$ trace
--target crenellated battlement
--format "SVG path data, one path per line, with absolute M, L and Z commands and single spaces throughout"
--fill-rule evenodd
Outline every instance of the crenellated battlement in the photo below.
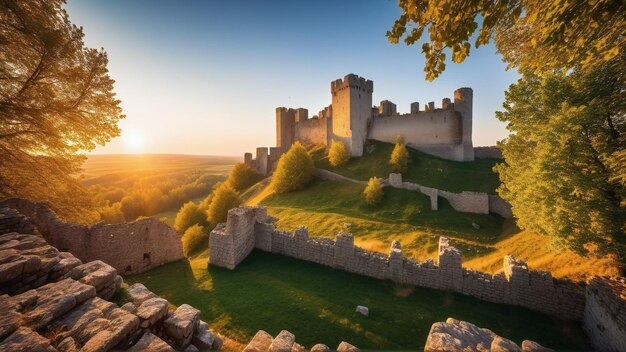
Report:
M 275 229 L 276 218 L 268 217 L 264 207 L 244 207 L 230 210 L 226 224 L 218 226 L 210 235 L 210 264 L 233 269 L 255 248 L 269 252 L 288 256 L 366 276 L 435 289 L 454 291 L 488 301 L 521 306 L 565 319 L 581 320 L 585 300 L 585 290 L 583 286 L 564 280 L 554 280 L 549 272 L 530 270 L 525 262 L 508 255 L 503 258 L 503 272 L 494 275 L 463 268 L 461 252 L 445 237 L 440 237 L 436 264 L 431 258 L 421 262 L 403 256 L 401 243 L 397 240 L 392 243 L 388 254 L 370 251 L 354 245 L 354 235 L 345 232 L 339 233 L 334 239 L 309 236 L 307 227 L 298 227 L 294 233 Z
M 348 88 L 359 90 L 368 93 L 373 93 L 373 81 L 364 78 L 354 74 L 348 74 L 342 79 L 337 79 L 331 82 L 331 94 L 341 90 Z

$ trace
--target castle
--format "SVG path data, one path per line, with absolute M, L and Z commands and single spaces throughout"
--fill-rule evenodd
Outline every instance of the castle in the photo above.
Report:
M 343 78 L 332 81 L 330 87 L 332 103 L 310 119 L 307 108 L 276 107 L 276 147 L 266 148 L 257 148 L 255 160 L 250 153 L 245 153 L 244 162 L 266 176 L 281 155 L 294 143 L 298 141 L 306 145 L 324 145 L 329 147 L 332 141 L 342 141 L 350 151 L 352 157 L 363 156 L 365 143 L 369 139 L 393 143 L 398 135 L 402 136 L 409 147 L 443 158 L 458 161 L 472 161 L 475 157 L 472 139 L 472 108 L 473 92 L 471 88 L 459 88 L 454 93 L 454 101 L 448 98 L 442 99 L 441 108 L 435 108 L 435 102 L 428 102 L 422 112 L 418 101 L 410 104 L 410 113 L 398 114 L 396 104 L 384 99 L 378 106 L 372 106 L 373 81 L 350 73 Z

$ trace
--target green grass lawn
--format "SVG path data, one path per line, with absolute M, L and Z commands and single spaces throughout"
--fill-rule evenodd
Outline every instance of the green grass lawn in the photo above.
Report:
M 467 162 L 450 161 L 408 148 L 411 159 L 408 172 L 402 175 L 404 180 L 431 187 L 453 192 L 470 191 L 483 192 L 494 194 L 500 183 L 498 176 L 492 169 L 494 165 L 502 161 L 495 159 L 484 159 Z M 389 159 L 394 146 L 388 143 L 373 141 L 367 141 L 375 148 L 372 152 L 360 158 L 352 158 L 347 165 L 339 168 L 330 167 L 328 159 L 324 154 L 324 148 L 319 148 L 313 151 L 316 167 L 327 169 L 348 177 L 361 180 L 366 180 L 373 176 L 387 178 L 392 171 L 389 163 Z
M 432 235 L 427 239 L 421 237 L 401 239 L 405 249 L 428 246 L 431 253 L 436 248 L 439 235 L 445 235 L 462 241 L 456 241 L 455 245 L 467 256 L 482 254 L 489 250 L 488 245 L 495 243 L 503 230 L 504 219 L 498 216 L 456 212 L 445 199 L 439 197 L 439 210 L 430 210 L 430 198 L 418 192 L 387 187 L 382 202 L 376 206 L 368 206 L 361 195 L 365 186 L 317 179 L 304 189 L 286 194 L 273 195 L 263 200 L 262 204 L 269 207 L 270 212 L 283 221 L 294 217 L 301 221 L 300 225 L 307 225 L 313 231 L 312 235 L 334 237 L 337 232 L 324 233 L 315 232 L 320 220 L 311 214 L 327 214 L 336 218 L 343 216 L 348 217 L 351 225 L 348 230 L 354 234 L 357 239 L 361 237 L 365 239 L 391 243 L 394 238 L 386 231 L 380 231 L 381 226 L 393 229 L 394 225 L 399 225 L 409 230 Z M 472 228 L 472 223 L 480 224 L 480 229 Z M 303 218 L 293 212 L 309 214 Z M 336 223 L 342 226 L 341 220 L 337 219 Z M 280 214 L 288 210 L 289 214 Z M 470 243 L 474 244 L 470 249 Z
M 348 341 L 363 349 L 383 350 L 419 350 L 423 348 L 427 335 L 432 324 L 450 317 L 468 321 L 520 343 L 525 339 L 532 339 L 552 348 L 571 350 L 589 350 L 585 335 L 578 324 L 560 321 L 548 316 L 517 307 L 489 303 L 454 293 L 405 286 L 352 274 L 307 262 L 259 251 L 255 251 L 233 271 L 211 267 L 206 269 L 206 256 L 197 258 L 190 263 L 186 261 L 174 262 L 139 275 L 126 277 L 128 283 L 141 282 L 154 292 L 166 298 L 175 305 L 187 303 L 201 310 L 203 319 L 209 322 L 211 328 L 241 342 L 248 342 L 258 330 L 263 329 L 275 336 L 284 328 L 296 335 L 297 342 L 308 347 L 321 342 L 335 348 L 342 339 Z M 354 312 L 356 305 L 369 306 L 370 316 L 364 317 Z

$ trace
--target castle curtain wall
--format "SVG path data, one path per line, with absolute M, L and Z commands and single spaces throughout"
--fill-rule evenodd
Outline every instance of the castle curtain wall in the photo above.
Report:
M 436 110 L 426 112 L 422 111 L 415 114 L 408 114 L 396 116 L 373 118 L 370 124 L 368 138 L 389 143 L 395 143 L 396 136 L 401 135 L 404 139 L 406 144 L 415 149 L 444 158 L 454 160 L 464 160 L 462 143 L 463 131 L 463 121 L 460 113 L 453 110 L 436 109 Z
M 325 145 L 327 142 L 327 137 L 329 129 L 330 119 L 324 118 L 317 118 L 303 121 L 295 124 L 295 140 L 299 141 L 306 145 L 314 145 L 321 144 Z

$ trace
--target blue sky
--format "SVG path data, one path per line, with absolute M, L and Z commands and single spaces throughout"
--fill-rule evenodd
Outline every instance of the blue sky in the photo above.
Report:
M 501 109 L 505 89 L 518 78 L 516 71 L 507 71 L 493 45 L 475 49 L 462 65 L 449 63 L 443 75 L 433 82 L 424 81 L 424 61 L 418 46 L 390 45 L 384 35 L 401 12 L 395 1 L 263 1 L 69 0 L 66 8 L 73 23 L 84 27 L 86 44 L 91 47 L 103 47 L 108 53 L 110 74 L 116 81 L 115 89 L 127 116 L 121 124 L 123 135 L 104 147 L 97 148 L 95 153 L 163 153 L 236 155 L 260 146 L 272 146 L 275 142 L 275 106 L 308 107 L 311 116 L 330 103 L 330 81 L 352 72 L 374 81 L 374 103 L 387 99 L 397 104 L 399 112 L 408 112 L 410 101 L 435 102 L 438 107 L 442 98 L 451 97 L 456 88 L 468 86 L 474 88 L 474 145 L 491 145 L 508 135 L 504 125 L 495 118 L 494 112 Z

